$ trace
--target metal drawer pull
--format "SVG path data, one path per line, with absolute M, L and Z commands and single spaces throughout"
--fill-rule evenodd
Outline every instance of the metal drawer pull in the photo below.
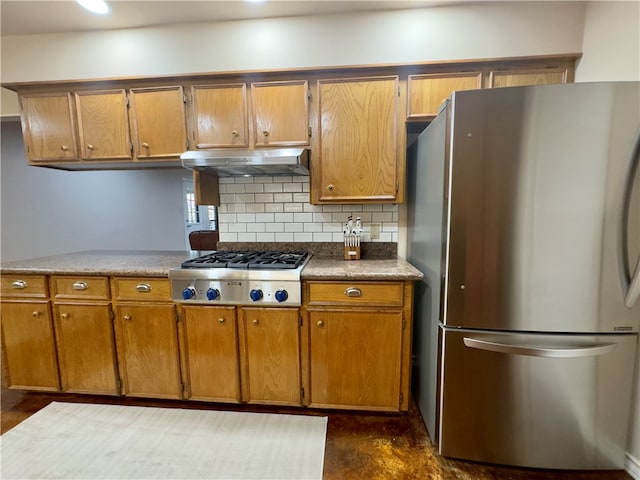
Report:
M 150 285 L 145 283 L 141 283 L 136 286 L 136 290 L 139 292 L 146 293 L 150 292 L 152 289 Z
M 345 295 L 349 297 L 360 297 L 362 296 L 362 292 L 359 288 L 349 287 L 351 288 L 347 288 L 345 292 Z
M 17 280 L 17 281 L 12 282 L 12 288 L 19 289 L 23 289 L 27 287 L 27 283 L 25 281 L 21 280 Z
M 222 317 L 217 319 L 218 323 L 223 324 L 225 322 L 225 318 Z
M 324 323 L 321 319 L 320 321 L 318 321 L 316 325 L 321 328 L 324 327 L 325 324 Z
M 73 289 L 76 290 L 85 290 L 90 287 L 88 286 L 86 282 L 77 282 L 73 284 Z
M 255 326 L 257 326 L 259 324 L 259 320 L 257 319 L 253 319 L 251 323 Z
M 61 313 L 61 318 L 63 319 L 67 319 L 69 318 L 69 314 L 67 313 Z
M 72 287 L 75 290 L 84 290 L 88 289 L 88 286 L 86 282 L 82 281 L 77 281 L 79 282 L 75 282 Z

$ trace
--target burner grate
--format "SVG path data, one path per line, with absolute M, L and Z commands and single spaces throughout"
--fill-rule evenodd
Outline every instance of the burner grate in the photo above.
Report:
M 265 252 L 255 251 L 217 251 L 183 262 L 181 268 L 209 268 L 260 269 L 294 269 L 299 267 L 305 261 L 308 256 L 308 252 L 301 251 L 293 252 L 287 252 L 269 251 Z

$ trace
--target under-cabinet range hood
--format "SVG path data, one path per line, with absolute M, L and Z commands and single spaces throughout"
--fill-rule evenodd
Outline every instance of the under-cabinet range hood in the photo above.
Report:
M 220 176 L 297 175 L 309 175 L 309 153 L 307 148 L 298 148 L 264 149 L 249 150 L 241 149 L 221 149 L 193 151 L 187 151 L 181 155 L 182 166 L 189 169 L 214 171 Z

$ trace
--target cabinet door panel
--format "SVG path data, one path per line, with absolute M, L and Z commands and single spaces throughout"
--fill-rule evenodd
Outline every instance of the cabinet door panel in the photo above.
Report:
M 194 137 L 196 148 L 233 147 L 248 147 L 248 139 L 246 84 L 225 84 L 227 85 L 197 86 L 192 87 L 193 107 L 195 128 Z
M 1 311 L 3 348 L 6 356 L 6 365 L 9 376 L 9 384 L 11 388 L 54 391 L 59 390 L 59 385 L 53 326 L 48 302 L 3 302 Z
M 188 374 L 188 387 L 190 394 L 190 399 L 197 400 L 240 402 L 240 388 L 239 365 L 237 337 L 237 324 L 235 312 L 235 307 L 194 307 L 184 306 L 184 340 L 185 361 Z
M 567 83 L 568 72 L 566 68 L 560 68 L 558 69 L 539 69 L 516 71 L 492 71 L 490 75 L 490 88 L 499 87 L 522 86 L 545 84 L 556 84 Z
M 329 202 L 393 201 L 396 197 L 398 182 L 397 174 L 398 110 L 398 77 L 380 77 L 376 78 L 325 80 L 318 81 L 319 113 L 319 155 L 313 167 L 316 172 L 313 193 L 316 201 Z
M 132 396 L 162 398 L 182 398 L 182 389 L 175 308 L 173 305 L 140 304 L 142 305 L 120 305 L 117 309 L 115 325 L 119 366 L 123 384 L 123 394 Z
M 128 160 L 132 158 L 126 95 L 124 90 L 109 90 L 111 91 L 76 92 L 76 102 L 78 114 L 80 137 L 80 142 L 82 158 L 88 160 L 117 159 Z
M 72 108 L 72 95 L 68 91 L 63 93 L 41 94 L 28 94 L 20 95 L 21 118 L 27 156 L 29 161 L 78 160 L 78 155 L 75 119 L 75 113 Z
M 255 141 L 255 146 L 302 145 L 309 145 L 308 81 L 296 81 L 294 82 L 277 82 L 255 83 L 251 84 Z
M 187 139 L 183 89 L 179 86 L 166 87 L 130 89 L 131 97 L 135 153 L 138 159 L 177 157 L 187 149 Z
M 310 407 L 359 408 L 399 411 L 400 406 L 402 338 L 403 333 L 402 320 L 402 312 L 357 312 L 344 310 L 318 311 L 310 311 L 310 356 L 311 398 Z
M 447 99 L 454 91 L 477 89 L 482 88 L 482 76 L 481 72 L 462 73 L 413 75 L 409 75 L 408 80 L 408 118 L 432 118 L 436 116 L 443 101 Z
M 244 346 L 243 393 L 244 399 L 250 403 L 301 405 L 300 343 L 299 328 L 299 309 L 273 309 L 243 308 L 242 313 L 243 318 Z
M 62 390 L 70 392 L 118 395 L 118 391 L 113 324 L 111 318 L 111 310 L 109 305 L 86 305 L 54 304 L 58 352 Z

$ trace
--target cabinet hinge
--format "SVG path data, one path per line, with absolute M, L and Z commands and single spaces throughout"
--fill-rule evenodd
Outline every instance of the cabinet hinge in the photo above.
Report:
M 400 398 L 399 396 L 400 404 L 401 406 L 402 404 L 404 399 L 403 394 L 404 393 L 400 393 Z
M 400 97 L 400 88 L 398 85 L 397 90 L 397 96 Z
M 121 378 L 117 378 L 116 381 L 117 392 L 120 394 L 122 394 L 122 382 Z
M 110 314 L 110 318 L 112 321 L 115 320 L 115 313 L 113 309 L 111 309 L 109 313 Z
M 305 397 L 305 392 L 304 388 L 301 388 L 301 398 L 304 399 Z
M 303 319 L 301 315 L 299 317 L 299 326 L 302 327 L 303 325 Z
M 308 99 L 311 99 L 312 97 L 311 93 L 311 89 L 308 87 L 307 91 L 307 95 Z
M 130 101 L 128 97 L 126 97 L 125 102 L 126 107 L 129 108 L 130 106 Z
M 180 313 L 176 311 L 176 323 L 180 323 L 181 321 L 181 317 Z
M 183 95 L 183 103 L 186 104 L 187 104 L 187 96 L 185 95 Z
M 404 330 L 406 327 L 406 319 L 403 315 L 402 324 L 402 329 Z
M 308 131 L 308 135 L 311 139 L 312 135 L 312 128 L 310 125 Z

